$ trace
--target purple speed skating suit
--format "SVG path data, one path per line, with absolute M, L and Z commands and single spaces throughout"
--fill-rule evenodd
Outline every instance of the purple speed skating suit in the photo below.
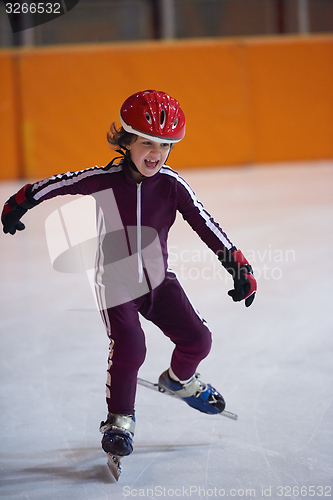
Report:
M 204 321 L 191 304 L 175 275 L 168 267 L 167 240 L 169 230 L 175 220 L 177 210 L 215 254 L 232 247 L 231 241 L 197 199 L 189 185 L 171 167 L 163 166 L 159 172 L 138 184 L 129 174 L 129 166 L 122 162 L 102 168 L 98 167 L 57 175 L 33 184 L 31 193 L 35 201 L 40 202 L 61 195 L 91 195 L 96 199 L 98 243 L 95 274 L 97 298 L 110 341 L 110 348 L 107 385 L 107 404 L 110 413 L 131 414 L 134 409 L 137 373 L 145 358 L 146 351 L 144 334 L 139 321 L 139 313 L 159 327 L 162 331 L 175 345 L 171 361 L 171 367 L 180 380 L 187 380 L 194 374 L 200 361 L 208 355 L 211 347 L 211 334 Z M 106 263 L 122 262 L 126 246 L 127 255 L 135 255 L 136 268 L 133 273 L 144 288 L 135 292 L 133 298 L 114 300 L 112 293 L 122 286 L 108 269 L 114 268 Z M 154 273 L 148 274 L 143 248 L 154 240 L 154 234 L 159 243 L 162 266 L 162 279 L 154 279 Z

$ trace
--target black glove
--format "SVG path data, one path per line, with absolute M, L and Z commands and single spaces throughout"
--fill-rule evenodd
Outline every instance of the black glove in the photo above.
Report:
M 4 233 L 9 233 L 13 235 L 16 233 L 16 230 L 20 231 L 25 229 L 25 225 L 20 221 L 21 217 L 31 208 L 38 204 L 31 196 L 31 184 L 27 184 L 22 188 L 14 195 L 9 198 L 5 204 L 2 212 L 1 219 L 3 225 L 3 229 Z
M 240 250 L 233 246 L 230 250 L 226 251 L 218 257 L 225 269 L 232 275 L 234 282 L 234 289 L 228 291 L 228 295 L 232 297 L 235 302 L 240 301 L 245 299 L 245 306 L 248 307 L 253 303 L 257 289 L 257 282 L 253 275 L 253 271 L 251 266 Z

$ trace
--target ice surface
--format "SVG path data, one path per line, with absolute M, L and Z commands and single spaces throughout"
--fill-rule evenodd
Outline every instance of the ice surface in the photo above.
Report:
M 99 422 L 105 418 L 105 378 L 108 344 L 85 274 L 60 274 L 52 269 L 46 245 L 44 223 L 53 210 L 72 198 L 68 197 L 43 203 L 25 216 L 26 230 L 14 236 L 0 234 L 1 323 L 1 478 L 0 497 L 8 499 L 52 499 L 91 500 L 140 498 L 313 498 L 333 496 L 333 319 L 332 315 L 333 179 L 333 161 L 311 163 L 186 171 L 182 173 L 201 200 L 233 241 L 248 257 L 256 271 L 259 289 L 256 300 L 250 308 L 232 302 L 226 293 L 232 284 L 213 255 L 179 216 L 171 232 L 169 244 L 171 265 L 177 273 L 192 301 L 206 319 L 214 334 L 212 354 L 199 366 L 202 379 L 215 385 L 225 396 L 228 408 L 239 415 L 238 421 L 203 415 L 179 401 L 139 386 L 137 394 L 135 452 L 123 460 L 123 472 L 119 483 L 113 482 L 107 467 L 107 458 L 100 446 Z M 154 381 L 169 364 L 172 345 L 152 324 L 142 321 L 147 335 L 148 354 L 139 376 Z M 2 203 L 23 184 L 9 182 L 0 185 Z

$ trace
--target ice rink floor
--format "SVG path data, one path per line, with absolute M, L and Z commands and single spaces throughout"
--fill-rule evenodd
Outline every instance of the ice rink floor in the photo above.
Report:
M 134 453 L 123 460 L 123 472 L 118 484 L 113 480 L 106 465 L 106 457 L 100 446 L 99 422 L 106 417 L 105 388 L 108 342 L 85 275 L 60 273 L 53 270 L 47 250 L 44 225 L 45 219 L 61 204 L 71 201 L 70 197 L 45 202 L 25 215 L 26 230 L 13 236 L 0 234 L 1 318 L 1 371 L 0 418 L 1 476 L 0 497 L 9 500 L 23 499 L 118 500 L 125 498 L 258 498 L 313 499 L 333 497 L 333 318 L 332 310 L 333 184 L 333 160 L 311 163 L 186 171 L 181 172 L 209 211 L 252 263 L 258 280 L 258 295 L 250 309 L 235 303 L 226 295 L 232 284 L 212 254 L 179 216 L 171 232 L 169 242 L 170 262 L 195 306 L 205 318 L 214 334 L 213 350 L 198 368 L 203 380 L 212 383 L 225 397 L 228 409 L 239 414 L 238 422 L 219 416 L 205 416 L 181 402 L 142 387 L 138 388 L 136 407 L 137 422 Z M 160 373 L 169 366 L 172 344 L 152 325 L 143 320 L 147 338 L 148 354 L 140 376 L 156 382 Z M 9 181 L 0 185 L 1 204 L 23 184 Z

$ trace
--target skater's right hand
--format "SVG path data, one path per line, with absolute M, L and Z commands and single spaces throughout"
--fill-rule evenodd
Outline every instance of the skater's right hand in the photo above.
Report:
M 14 195 L 9 198 L 5 204 L 2 212 L 1 219 L 3 225 L 3 229 L 4 233 L 14 235 L 17 229 L 19 231 L 25 229 L 25 225 L 20 221 L 21 218 L 27 211 L 29 209 L 36 205 L 37 203 L 28 200 L 26 190 L 32 185 L 28 184 L 22 188 Z

